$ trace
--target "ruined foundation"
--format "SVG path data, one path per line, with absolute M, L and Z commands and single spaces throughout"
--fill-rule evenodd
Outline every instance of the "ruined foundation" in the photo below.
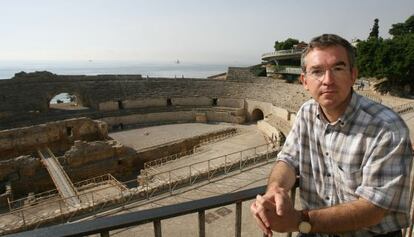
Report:
M 9 225 L 1 224 L 0 228 L 3 234 L 48 224 L 111 207 L 115 205 L 170 191 L 174 188 L 203 180 L 270 159 L 277 153 L 277 144 L 290 127 L 298 105 L 307 98 L 298 85 L 287 85 L 264 78 L 256 78 L 237 68 L 228 70 L 227 80 L 180 79 L 176 80 L 159 78 L 143 79 L 138 75 L 78 76 L 61 76 L 49 73 L 22 74 L 10 80 L 0 80 L 1 101 L 0 108 L 0 163 L 0 207 L 4 213 L 13 212 L 17 219 Z M 261 120 L 259 127 L 265 135 L 269 144 L 252 148 L 228 156 L 218 157 L 208 163 L 202 164 L 195 170 L 179 174 L 173 179 L 148 173 L 145 168 L 170 162 L 192 153 L 202 144 L 237 134 L 237 129 L 225 129 L 138 150 L 124 145 L 108 136 L 107 132 L 173 123 L 208 123 L 223 122 L 240 124 Z M 81 109 L 61 110 L 65 105 L 51 107 L 49 103 L 53 96 L 62 92 L 68 92 L 76 96 Z M 279 86 L 287 86 L 292 93 L 274 93 Z M 0 214 L 0 220 L 8 217 Z M 154 182 L 155 178 L 162 181 Z M 291 101 L 298 101 L 297 105 Z

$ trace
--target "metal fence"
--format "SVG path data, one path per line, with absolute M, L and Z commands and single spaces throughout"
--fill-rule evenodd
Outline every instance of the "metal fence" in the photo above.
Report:
M 145 190 L 148 199 L 153 196 L 166 191 L 167 190 L 172 194 L 175 189 L 185 186 L 190 185 L 203 180 L 210 180 L 216 176 L 228 173 L 235 170 L 242 170 L 248 166 L 256 164 L 260 162 L 266 162 L 275 157 L 278 151 L 279 147 L 276 147 L 272 144 L 265 144 L 235 152 L 207 160 L 194 163 L 166 171 L 158 171 L 154 169 L 150 170 L 143 170 L 138 178 L 138 182 Z
M 109 237 L 111 231 L 153 222 L 154 237 L 162 237 L 162 221 L 168 219 L 193 213 L 198 213 L 198 236 L 202 237 L 206 236 L 205 216 L 206 210 L 214 208 L 234 204 L 236 209 L 235 216 L 235 236 L 240 237 L 242 232 L 242 203 L 248 200 L 255 198 L 257 194 L 263 193 L 265 189 L 264 186 L 241 191 L 187 202 L 163 207 L 106 217 L 93 220 L 54 226 L 16 234 L 9 236 L 20 237 L 41 237 L 80 236 L 84 236 L 94 234 L 100 234 L 101 237 Z
M 162 166 L 163 165 L 184 157 L 194 154 L 200 146 L 215 142 L 217 142 L 228 138 L 237 134 L 237 130 L 230 130 L 232 131 L 205 138 L 200 140 L 198 144 L 191 150 L 186 151 L 174 154 L 154 160 L 150 161 L 144 163 L 144 169 L 148 169 L 152 167 Z
M 78 197 L 81 202 L 79 205 L 70 205 L 63 199 L 56 196 L 52 197 L 51 193 L 57 193 L 57 191 L 49 191 L 39 196 L 50 198 L 37 202 L 27 203 L 26 199 L 16 200 L 12 206 L 16 206 L 8 213 L 0 215 L 0 235 L 30 229 L 35 229 L 41 226 L 55 224 L 63 223 L 75 220 L 78 216 L 87 215 L 112 209 L 115 207 L 123 207 L 127 204 L 141 200 L 149 199 L 158 194 L 167 193 L 173 194 L 174 190 L 180 187 L 189 186 L 204 180 L 209 180 L 220 175 L 226 174 L 235 170 L 242 170 L 246 168 L 250 165 L 258 164 L 259 162 L 272 161 L 275 155 L 278 151 L 276 147 L 272 147 L 268 144 L 262 145 L 218 157 L 205 161 L 196 163 L 183 167 L 153 175 L 151 183 L 149 177 L 147 177 L 148 181 L 144 185 L 133 188 L 125 188 L 136 185 L 136 180 L 120 183 L 109 174 L 80 182 L 74 185 L 85 192 L 79 192 Z M 180 174 L 179 170 L 184 170 L 184 173 Z

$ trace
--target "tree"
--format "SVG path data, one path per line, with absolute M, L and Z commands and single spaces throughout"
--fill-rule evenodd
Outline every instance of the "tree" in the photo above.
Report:
M 405 34 L 414 33 L 414 15 L 412 15 L 403 23 L 401 23 L 393 24 L 391 29 L 389 30 L 389 34 L 390 34 L 395 37 L 398 36 L 404 35 Z
M 372 28 L 368 38 L 373 38 L 378 39 L 379 35 L 379 21 L 377 18 L 374 20 L 374 24 Z
M 297 39 L 289 38 L 287 40 L 279 42 L 280 41 L 276 41 L 274 46 L 275 50 L 284 50 L 291 49 L 295 46 L 293 45 L 296 45 L 300 42 Z
M 408 85 L 414 89 L 414 15 L 408 18 L 404 23 L 393 24 L 389 32 L 393 37 L 390 39 L 383 40 L 382 38 L 375 37 L 374 29 L 376 24 L 375 23 L 370 35 L 366 41 L 362 41 L 357 44 L 357 64 L 361 76 L 368 77 L 387 78 L 377 85 L 377 89 L 383 92 L 394 91 L 401 91 L 403 87 Z
M 395 36 L 399 36 L 405 34 L 406 30 L 405 28 L 405 24 L 403 23 L 396 23 L 398 24 L 393 24 L 391 29 L 389 30 L 389 34 L 395 37 Z
M 364 41 L 360 41 L 357 45 L 356 53 L 357 55 L 356 62 L 359 69 L 359 75 L 365 77 L 380 77 L 382 76 L 378 74 L 378 64 L 375 62 L 379 61 L 376 59 L 379 49 L 380 48 L 382 43 L 382 39 L 369 38 L 368 40 Z

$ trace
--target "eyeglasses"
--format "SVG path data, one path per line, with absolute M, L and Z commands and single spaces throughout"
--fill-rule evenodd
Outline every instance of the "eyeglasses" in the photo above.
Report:
M 331 74 L 336 79 L 345 77 L 348 73 L 348 67 L 344 65 L 337 65 L 335 66 L 327 69 L 323 68 L 313 68 L 308 71 L 305 71 L 305 75 L 309 76 L 311 79 L 320 81 L 321 82 L 324 78 L 326 74 L 327 71 L 329 70 Z

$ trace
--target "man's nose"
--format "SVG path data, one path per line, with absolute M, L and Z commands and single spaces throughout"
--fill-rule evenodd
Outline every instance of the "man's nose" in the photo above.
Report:
M 332 72 L 332 70 L 331 69 L 327 69 L 325 72 L 322 82 L 324 83 L 322 84 L 332 84 L 334 82 L 335 76 Z

